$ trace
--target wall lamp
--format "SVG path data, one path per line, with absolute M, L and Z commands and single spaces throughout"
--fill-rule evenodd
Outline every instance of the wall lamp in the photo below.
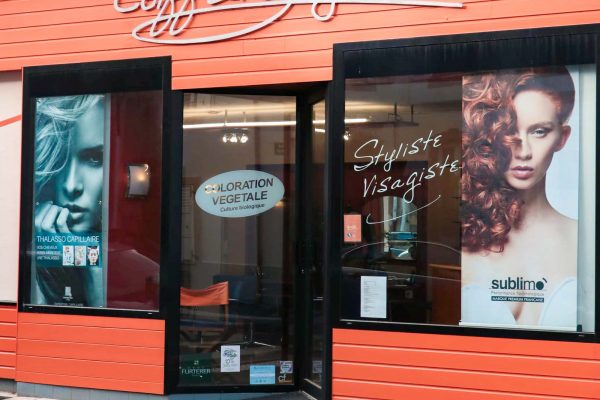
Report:
M 150 168 L 148 164 L 129 164 L 128 167 L 128 184 L 127 188 L 126 197 L 132 198 L 141 197 L 145 197 L 148 195 L 150 186 Z

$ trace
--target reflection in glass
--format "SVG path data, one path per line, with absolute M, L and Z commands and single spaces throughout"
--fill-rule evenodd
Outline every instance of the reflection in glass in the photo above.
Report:
M 231 95 L 187 94 L 184 98 L 184 128 L 181 286 L 179 386 L 218 386 L 260 384 L 293 385 L 294 310 L 293 306 L 295 254 L 292 246 L 294 230 L 294 187 L 295 97 L 285 97 Z M 271 176 L 274 182 L 280 182 L 284 189 L 283 198 L 262 210 L 246 212 L 254 204 L 246 195 L 235 197 L 240 190 L 259 198 L 270 195 L 269 188 L 253 189 L 259 184 L 248 178 L 250 171 L 260 171 L 261 176 Z M 210 213 L 201 208 L 198 198 L 207 198 L 212 207 Z M 258 380 L 256 373 L 262 370 L 267 371 L 264 380 Z M 237 207 L 244 212 L 235 214 L 231 210 Z
M 595 156 L 586 151 L 596 147 L 580 145 L 595 132 L 596 66 L 555 66 L 524 69 L 352 79 L 346 81 L 345 120 L 368 118 L 368 122 L 352 126 L 352 136 L 344 141 L 344 239 L 341 287 L 342 318 L 486 327 L 582 331 L 593 331 L 593 256 L 593 218 L 582 218 L 579 211 L 584 202 L 594 202 L 594 173 L 578 176 L 584 165 L 594 165 Z M 364 277 L 386 277 L 385 311 L 364 316 L 361 307 Z M 547 225 L 561 228 L 547 230 Z
M 390 258 L 398 260 L 415 260 L 416 255 L 417 223 L 418 214 L 416 212 L 417 208 L 414 204 L 407 202 L 403 197 L 389 196 L 384 196 L 379 199 L 382 203 L 385 238 L 385 251 L 390 253 Z
M 461 77 L 458 73 L 436 75 L 354 79 L 346 80 L 345 120 L 366 118 L 367 122 L 351 125 L 351 135 L 344 143 L 344 212 L 347 222 L 360 216 L 360 223 L 345 228 L 361 239 L 358 243 L 346 238 L 342 250 L 341 315 L 343 319 L 365 319 L 361 314 L 362 277 L 386 277 L 386 299 L 384 312 L 372 314 L 386 316 L 376 319 L 394 322 L 445 323 L 457 324 L 460 318 L 460 238 L 459 205 L 461 142 Z

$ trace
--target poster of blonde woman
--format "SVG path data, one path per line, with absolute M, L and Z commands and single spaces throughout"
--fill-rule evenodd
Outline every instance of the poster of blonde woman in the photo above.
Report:
M 108 136 L 107 115 L 108 95 L 81 95 L 40 98 L 36 100 L 35 125 L 35 156 L 34 160 L 35 180 L 34 194 L 35 198 L 33 239 L 35 251 L 32 296 L 34 304 L 100 307 L 105 305 L 104 296 L 102 248 L 106 245 L 103 233 L 103 199 L 104 183 L 107 178 L 105 143 Z M 97 254 L 93 262 L 87 262 L 90 253 Z

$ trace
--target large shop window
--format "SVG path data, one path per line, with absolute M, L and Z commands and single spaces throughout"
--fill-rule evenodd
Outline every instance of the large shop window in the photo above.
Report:
M 490 60 L 480 63 L 474 50 L 465 59 L 446 66 L 430 66 L 428 73 L 414 73 L 418 66 L 404 73 L 379 71 L 353 73 L 364 59 L 357 57 L 346 63 L 344 128 L 343 137 L 343 203 L 339 319 L 372 325 L 381 322 L 459 326 L 463 330 L 485 328 L 587 333 L 595 333 L 596 129 L 596 68 L 595 61 L 575 56 L 520 60 L 508 57 L 498 69 Z M 516 56 L 527 48 L 515 46 Z
M 23 273 L 24 301 L 25 308 L 48 306 L 121 309 L 153 311 L 159 309 L 159 271 L 161 252 L 161 203 L 163 112 L 163 66 L 157 61 L 127 62 L 25 69 L 25 86 L 23 172 L 25 184 L 22 205 L 22 244 L 28 248 L 21 261 L 28 266 Z

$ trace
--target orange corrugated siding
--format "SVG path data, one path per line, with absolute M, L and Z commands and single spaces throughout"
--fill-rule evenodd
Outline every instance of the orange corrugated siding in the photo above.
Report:
M 425 399 L 448 400 L 577 399 L 600 399 L 600 344 L 459 336 L 336 329 L 333 336 L 333 398 L 338 400 L 347 399 L 391 399 L 416 400 Z
M 14 379 L 15 377 L 16 354 L 17 318 L 17 313 L 16 306 L 0 306 L 0 378 L 5 379 Z
M 466 0 L 464 9 L 452 9 L 374 5 L 370 6 L 338 4 L 336 15 L 329 22 L 319 22 L 312 18 L 309 5 L 295 6 L 280 20 L 266 28 L 243 37 L 221 42 L 195 45 L 160 45 L 140 42 L 131 38 L 131 32 L 135 26 L 151 18 L 152 14 L 139 10 L 133 13 L 121 14 L 114 10 L 112 0 L 55 0 L 50 2 L 35 0 L 5 0 L 0 3 L 0 70 L 15 70 L 23 66 L 168 55 L 173 56 L 173 86 L 178 89 L 226 86 L 250 85 L 325 80 L 331 79 L 331 50 L 334 43 L 356 41 L 554 26 L 583 24 L 600 22 L 600 2 L 593 0 L 566 1 L 562 0 L 529 1 L 517 0 Z M 185 36 L 204 35 L 238 29 L 263 20 L 277 10 L 269 8 L 220 13 L 195 19 Z
M 164 321 L 140 319 L 25 313 L 18 313 L 18 335 L 17 340 L 18 352 L 16 362 L 16 380 L 33 383 L 160 394 L 163 394 L 164 378 Z

